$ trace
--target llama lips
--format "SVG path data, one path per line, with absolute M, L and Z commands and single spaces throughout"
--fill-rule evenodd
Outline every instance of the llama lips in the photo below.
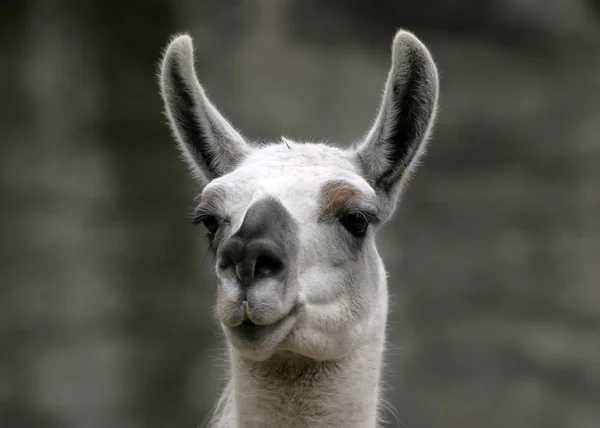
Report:
M 276 323 L 291 312 L 295 304 L 295 295 L 289 291 L 291 287 L 288 282 L 279 277 L 263 276 L 256 278 L 248 285 L 241 282 L 236 275 L 229 275 L 230 271 L 220 272 L 220 279 L 217 292 L 217 312 L 221 321 L 226 327 L 234 328 L 243 323 L 247 325 L 267 326 Z
M 269 307 L 265 308 L 261 301 L 253 305 L 253 300 L 239 302 L 234 305 L 229 306 L 233 310 L 227 313 L 220 312 L 221 321 L 232 344 L 241 351 L 247 351 L 251 349 L 255 351 L 275 349 L 289 334 L 297 320 L 301 305 L 297 304 L 293 305 L 289 311 L 282 310 L 281 305 L 276 308 Z M 260 313 L 260 309 L 267 310 L 272 317 L 268 323 L 264 322 L 264 313 Z M 221 302 L 219 307 L 221 311 L 224 306 Z M 275 319 L 275 313 L 279 315 Z
M 227 299 L 219 299 L 218 307 L 220 318 L 224 325 L 231 328 L 235 328 L 241 325 L 252 326 L 268 326 L 276 323 L 290 314 L 293 310 L 286 310 L 283 306 L 282 301 L 275 304 L 258 300 L 231 301 L 227 301 Z
M 297 319 L 295 309 L 274 323 L 267 325 L 258 325 L 249 320 L 243 321 L 235 327 L 225 328 L 225 332 L 232 345 L 249 358 L 254 359 L 261 359 L 275 351 L 288 336 L 293 329 Z
M 257 324 L 252 321 L 249 316 L 248 311 L 248 303 L 245 299 L 242 304 L 243 318 L 243 319 L 241 324 L 245 326 L 257 326 Z

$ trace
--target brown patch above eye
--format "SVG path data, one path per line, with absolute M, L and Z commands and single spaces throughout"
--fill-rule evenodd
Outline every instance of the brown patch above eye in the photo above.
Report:
M 321 199 L 320 203 L 321 207 L 321 214 L 329 216 L 336 216 L 342 213 L 360 197 L 360 191 L 352 185 L 343 181 L 333 181 L 326 183 L 321 192 Z

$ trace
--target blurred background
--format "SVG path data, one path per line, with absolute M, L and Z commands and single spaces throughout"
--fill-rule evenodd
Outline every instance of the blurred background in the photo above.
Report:
M 192 428 L 201 424 L 223 385 L 223 343 L 210 313 L 215 295 L 214 277 L 201 234 L 187 219 L 196 191 L 177 153 L 162 116 L 155 75 L 160 53 L 174 32 L 188 32 L 195 38 L 198 74 L 216 105 L 249 138 L 319 140 L 351 143 L 367 131 L 376 112 L 388 66 L 391 39 L 399 26 L 413 31 L 430 47 L 442 75 L 440 120 L 428 156 L 378 243 L 391 276 L 392 309 L 386 394 L 401 422 L 388 415 L 389 426 L 439 428 L 600 428 L 600 0 L 360 0 L 100 1 L 4 0 L 0 14 L 0 426 L 4 428 Z

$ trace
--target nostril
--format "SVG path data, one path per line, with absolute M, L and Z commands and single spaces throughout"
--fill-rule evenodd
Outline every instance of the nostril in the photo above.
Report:
M 284 266 L 280 259 L 269 255 L 259 255 L 256 260 L 254 270 L 254 277 L 263 277 L 275 275 L 283 270 Z
M 249 286 L 254 278 L 263 278 L 271 276 L 276 276 L 282 273 L 286 267 L 283 261 L 285 253 L 279 245 L 272 240 L 264 239 L 255 239 L 247 241 L 238 237 L 232 237 L 224 246 L 219 256 L 218 267 L 221 274 L 228 276 L 234 276 L 245 286 Z

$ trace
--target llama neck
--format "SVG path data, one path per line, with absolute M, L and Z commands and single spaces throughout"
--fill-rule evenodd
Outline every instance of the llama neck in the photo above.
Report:
M 339 361 L 315 361 L 303 357 L 275 356 L 264 362 L 255 362 L 244 359 L 233 350 L 231 357 L 233 375 L 229 389 L 229 396 L 217 427 L 240 428 L 319 428 L 323 427 L 375 428 L 377 423 L 380 371 L 383 343 L 375 349 L 362 349 Z

